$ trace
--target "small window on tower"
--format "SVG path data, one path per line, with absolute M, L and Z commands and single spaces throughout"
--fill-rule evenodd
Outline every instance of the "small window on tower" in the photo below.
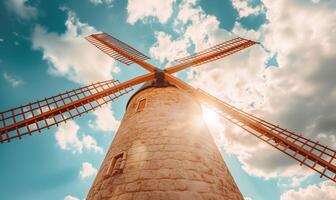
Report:
M 126 153 L 124 152 L 117 154 L 111 161 L 109 166 L 108 167 L 106 175 L 108 176 L 112 176 L 117 174 L 122 173 L 126 163 Z
M 136 112 L 140 112 L 141 111 L 145 108 L 146 104 L 146 99 L 141 99 L 138 103 L 138 105 L 136 111 Z

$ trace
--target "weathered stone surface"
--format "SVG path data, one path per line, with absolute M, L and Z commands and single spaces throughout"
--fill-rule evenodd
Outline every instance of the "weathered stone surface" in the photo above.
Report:
M 159 182 L 159 190 L 166 191 L 173 191 L 175 190 L 174 181 L 175 180 L 169 179 L 160 179 Z
M 139 180 L 138 182 L 134 182 L 126 184 L 125 189 L 126 192 L 132 192 L 139 191 L 140 187 L 140 183 L 141 183 Z
M 183 200 L 187 199 L 204 200 L 216 200 L 220 199 L 233 200 L 244 200 L 224 162 L 206 126 L 201 117 L 201 109 L 199 103 L 189 94 L 174 87 L 152 88 L 144 90 L 135 95 L 131 101 L 120 126 L 87 197 L 87 200 L 105 200 L 109 199 L 126 200 L 130 199 L 143 200 L 153 199 L 158 200 Z M 126 163 L 122 173 L 111 176 L 107 172 L 112 159 L 121 152 L 126 153 Z M 146 97 L 146 107 L 141 112 L 136 112 L 138 101 Z

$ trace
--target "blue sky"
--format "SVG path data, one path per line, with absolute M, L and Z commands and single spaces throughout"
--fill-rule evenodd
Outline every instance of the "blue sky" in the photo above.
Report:
M 0 4 L 0 111 L 46 97 L 93 82 L 113 78 L 124 81 L 147 72 L 135 65 L 125 66 L 114 61 L 89 44 L 83 37 L 95 32 L 104 31 L 131 45 L 152 58 L 149 62 L 162 68 L 170 65 L 173 60 L 188 53 L 201 50 L 224 40 L 240 36 L 260 41 L 263 46 L 257 46 L 217 62 L 191 69 L 177 75 L 185 81 L 237 106 L 331 146 L 336 148 L 336 108 L 336 85 L 334 80 L 336 57 L 334 50 L 336 29 L 334 1 L 302 0 L 276 2 L 268 0 L 175 0 L 158 1 L 118 0 L 59 0 L 51 1 L 29 0 L 4 0 Z M 0 145 L 1 168 L 0 173 L 0 187 L 1 199 L 21 200 L 38 199 L 72 200 L 84 199 L 112 139 L 125 110 L 129 93 L 106 107 L 70 122 L 60 127 L 55 127 L 22 140 Z M 248 199 L 259 200 L 322 199 L 336 199 L 336 185 L 312 173 L 249 135 L 218 118 L 209 127 L 222 150 L 223 156 L 244 196 Z

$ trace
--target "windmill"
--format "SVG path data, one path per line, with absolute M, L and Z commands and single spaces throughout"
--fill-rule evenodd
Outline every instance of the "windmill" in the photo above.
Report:
M 132 86 L 144 83 L 142 87 L 132 95 L 128 102 L 125 115 L 113 141 L 88 194 L 87 199 L 221 199 L 243 199 L 241 194 L 222 158 L 204 122 L 200 117 L 202 113 L 200 104 L 204 104 L 226 119 L 299 162 L 315 171 L 324 177 L 336 182 L 336 151 L 324 145 L 250 114 L 216 98 L 199 89 L 196 89 L 172 75 L 184 69 L 201 65 L 228 56 L 258 43 L 240 37 L 230 40 L 194 54 L 176 60 L 179 64 L 162 70 L 146 62 L 150 58 L 121 41 L 105 33 L 98 33 L 86 37 L 87 40 L 109 56 L 126 65 L 135 63 L 150 72 L 122 83 L 116 80 L 109 80 L 96 83 L 8 110 L 0 113 L 0 142 L 4 143 L 17 139 L 22 139 L 26 136 L 60 124 L 104 105 L 133 90 Z

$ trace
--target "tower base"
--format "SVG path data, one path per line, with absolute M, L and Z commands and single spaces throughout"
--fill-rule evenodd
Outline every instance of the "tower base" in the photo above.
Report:
M 218 199 L 233 200 L 244 200 L 231 175 L 209 131 L 202 118 L 202 111 L 199 103 L 188 93 L 172 86 L 161 88 L 152 87 L 145 89 L 135 94 L 130 101 L 124 117 L 87 197 L 87 200 L 109 200 L 144 199 L 201 200 L 214 200 Z

